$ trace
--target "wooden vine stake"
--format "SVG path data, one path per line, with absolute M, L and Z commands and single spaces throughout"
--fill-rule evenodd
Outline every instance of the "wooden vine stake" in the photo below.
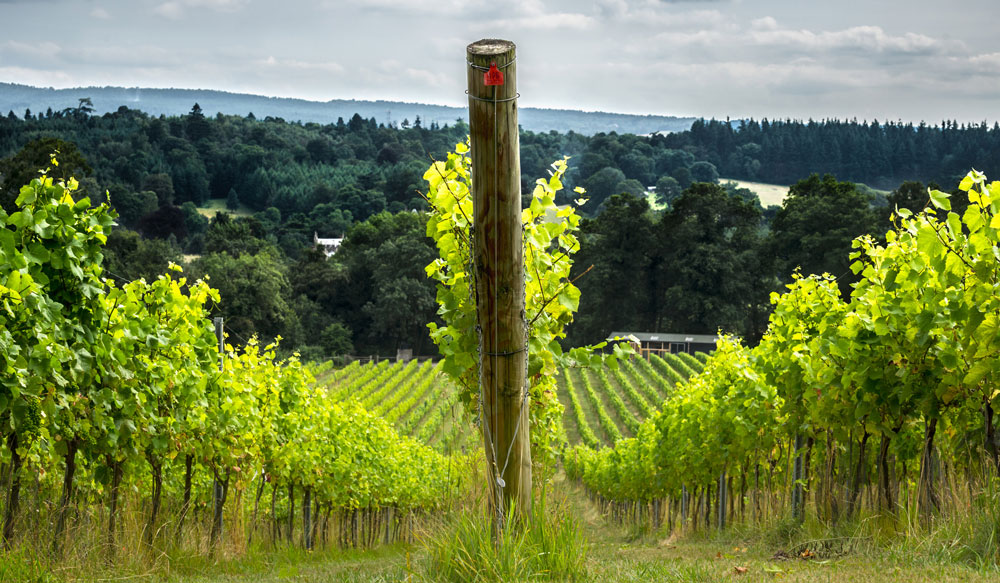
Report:
M 223 508 L 225 491 L 223 485 L 216 476 L 213 481 L 213 515 L 212 526 L 210 532 L 210 547 L 213 552 L 223 531 Z M 224 370 L 225 345 L 224 322 L 222 317 L 215 317 L 213 321 L 218 344 L 219 358 L 219 372 L 223 374 Z
M 490 504 L 494 517 L 504 517 L 508 508 L 513 508 L 516 516 L 528 517 L 531 505 L 531 463 L 528 403 L 524 402 L 526 366 L 526 335 L 524 262 L 522 245 L 521 200 L 515 54 L 515 45 L 511 41 L 487 39 L 470 44 L 467 49 L 474 220 L 474 261 L 478 323 L 481 329 L 480 354 L 483 435 L 490 480 Z M 495 528 L 503 527 L 499 520 Z

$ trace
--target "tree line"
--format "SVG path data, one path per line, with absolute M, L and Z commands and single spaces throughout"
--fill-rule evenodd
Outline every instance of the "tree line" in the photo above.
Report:
M 687 150 L 714 165 L 725 177 L 781 184 L 788 184 L 812 173 L 831 173 L 842 179 L 889 190 L 907 180 L 934 181 L 943 184 L 955 184 L 964 176 L 969 167 L 997 160 L 1000 153 L 1000 123 L 961 124 L 953 120 L 945 120 L 938 124 L 844 120 L 758 120 L 722 121 L 713 119 L 695 121 L 690 130 L 651 138 L 663 148 Z M 987 166 L 984 171 L 997 171 L 993 166 Z
M 440 159 L 468 134 L 466 123 L 424 125 L 418 118 L 390 127 L 359 115 L 327 125 L 248 116 L 205 116 L 196 103 L 187 116 L 153 116 L 126 107 L 98 117 L 84 99 L 77 108 L 0 117 L 0 207 L 11 209 L 18 192 L 58 150 L 60 165 L 49 170 L 54 178 L 80 177 L 81 192 L 113 206 L 120 217 L 105 250 L 108 276 L 126 281 L 162 275 L 169 261 L 188 263 L 193 275 L 210 275 L 226 299 L 218 308 L 237 336 L 284 337 L 283 347 L 302 349 L 307 356 L 345 352 L 390 355 L 403 346 L 425 354 L 431 347 L 424 324 L 435 319 L 434 289 L 422 270 L 436 253 L 424 233 L 423 173 L 431 159 Z M 584 298 L 569 340 L 591 343 L 613 329 L 666 329 L 714 332 L 718 327 L 758 337 L 767 311 L 766 294 L 800 265 L 804 272 L 846 272 L 836 251 L 858 234 L 885 232 L 892 207 L 921 208 L 927 197 L 922 183 L 906 182 L 887 198 L 820 175 L 794 188 L 783 208 L 761 208 L 752 192 L 717 185 L 721 176 L 755 179 L 803 178 L 813 170 L 838 172 L 838 178 L 869 179 L 844 165 L 844 156 L 786 155 L 792 143 L 813 152 L 820 139 L 839 145 L 851 135 L 862 135 L 892 152 L 895 175 L 934 180 L 968 164 L 972 153 L 984 160 L 998 131 L 979 126 L 906 127 L 899 124 L 748 122 L 739 124 L 699 120 L 689 131 L 666 135 L 547 133 L 521 132 L 522 191 L 529 194 L 536 178 L 545 176 L 552 160 L 570 156 L 556 203 L 573 204 L 575 186 L 587 189 L 579 268 L 595 267 L 580 283 Z M 331 260 L 313 250 L 313 236 L 346 238 L 340 250 Z M 223 198 L 232 213 L 211 215 L 203 205 Z M 760 163 L 739 165 L 728 154 L 735 147 Z M 651 186 L 654 192 L 659 212 L 645 204 Z
M 849 256 L 853 239 L 866 233 L 880 237 L 892 227 L 891 214 L 896 207 L 919 212 L 929 201 L 926 187 L 920 182 L 906 182 L 883 198 L 852 183 L 814 174 L 793 184 L 781 208 L 763 209 L 752 193 L 735 185 L 698 182 L 685 189 L 662 214 L 652 212 L 648 200 L 626 193 L 609 197 L 600 216 L 582 222 L 581 247 L 574 269 L 582 295 L 579 315 L 569 330 L 568 344 L 594 343 L 613 331 L 662 331 L 713 334 L 721 329 L 755 343 L 765 331 L 770 307 L 769 295 L 791 281 L 796 271 L 806 274 L 832 273 L 845 298 L 857 278 L 850 270 Z

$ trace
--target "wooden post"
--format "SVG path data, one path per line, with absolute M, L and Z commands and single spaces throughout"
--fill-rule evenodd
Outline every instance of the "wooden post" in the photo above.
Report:
M 467 61 L 474 214 L 474 258 L 479 331 L 483 435 L 491 483 L 490 500 L 495 516 L 499 517 L 511 505 L 520 516 L 528 516 L 531 504 L 531 465 L 528 405 L 525 401 L 526 341 L 524 265 L 522 244 L 521 203 L 515 55 L 515 44 L 509 41 L 486 39 L 467 46 Z M 501 84 L 486 85 L 486 75 L 490 71 L 491 82 L 497 82 L 496 70 L 503 74 Z
M 681 527 L 683 528 L 687 522 L 688 514 L 689 495 L 686 489 L 686 485 L 682 483 L 682 487 L 680 503 L 681 523 Z
M 725 528 L 727 503 L 728 494 L 725 469 L 723 469 L 719 476 L 717 492 L 717 527 L 720 531 Z
M 804 476 L 803 451 L 803 440 L 801 434 L 796 434 L 794 442 L 793 488 L 792 497 L 793 515 L 795 519 L 801 521 L 804 517 L 804 495 L 803 482 Z
M 213 480 L 213 526 L 211 530 L 211 544 L 213 549 L 222 533 L 223 525 L 224 486 L 216 476 Z M 224 322 L 222 317 L 214 317 L 215 332 L 218 340 L 219 356 L 219 371 L 224 373 Z
M 288 516 L 287 535 L 287 539 L 290 544 L 294 542 L 294 503 L 295 499 L 294 494 L 294 483 L 289 482 L 288 487 Z
M 311 498 L 311 489 L 306 486 L 303 498 L 302 512 L 303 514 L 303 545 L 306 550 L 312 549 L 312 544 L 310 528 L 311 528 L 310 522 Z

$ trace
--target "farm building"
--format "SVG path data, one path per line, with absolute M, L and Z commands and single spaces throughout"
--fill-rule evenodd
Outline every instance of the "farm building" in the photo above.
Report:
M 701 352 L 710 352 L 714 350 L 719 337 L 715 335 L 684 334 L 651 332 L 612 332 L 606 340 L 611 341 L 617 338 L 623 339 L 632 336 L 638 341 L 637 351 L 646 359 L 651 354 L 675 353 L 684 352 L 688 353 Z

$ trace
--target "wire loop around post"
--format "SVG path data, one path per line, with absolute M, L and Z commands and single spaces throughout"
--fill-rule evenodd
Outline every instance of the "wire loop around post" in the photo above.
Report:
M 501 103 L 513 101 L 517 100 L 520 96 L 519 92 L 513 97 L 502 99 L 491 99 L 479 97 L 472 95 L 467 89 L 465 92 L 467 96 L 471 99 L 484 102 L 491 103 Z
M 489 356 L 499 356 L 501 357 L 512 356 L 523 352 L 528 348 L 524 347 L 515 350 L 502 352 L 485 352 L 482 354 Z
M 472 61 L 467 61 L 468 66 L 476 70 L 487 71 L 489 70 L 489 67 L 482 66 L 474 64 Z M 513 59 L 502 65 L 497 65 L 497 69 L 504 69 L 516 62 L 516 56 Z

